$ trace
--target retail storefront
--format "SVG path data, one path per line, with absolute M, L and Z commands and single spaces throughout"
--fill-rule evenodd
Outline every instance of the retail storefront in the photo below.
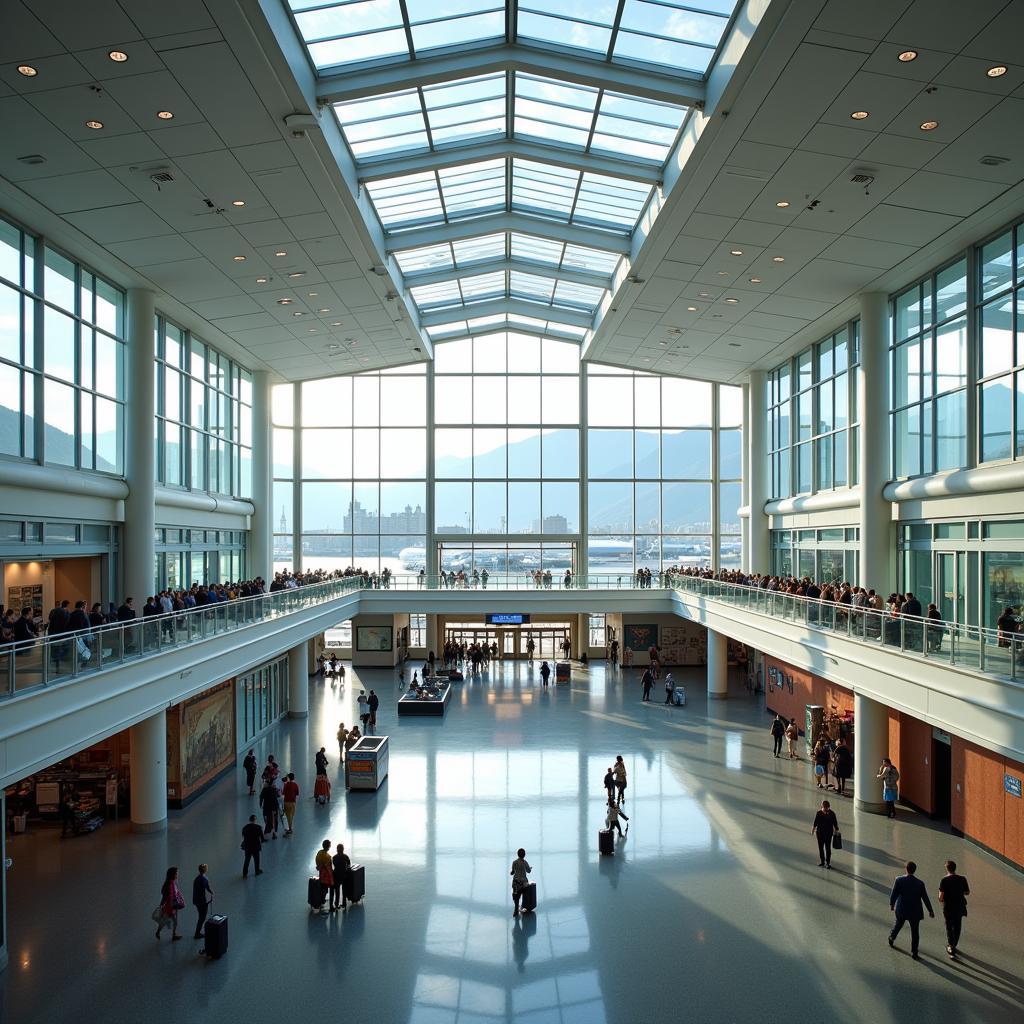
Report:
M 288 658 L 284 657 L 264 664 L 236 678 L 235 683 L 235 750 L 239 751 L 253 739 L 287 714 L 289 691 Z

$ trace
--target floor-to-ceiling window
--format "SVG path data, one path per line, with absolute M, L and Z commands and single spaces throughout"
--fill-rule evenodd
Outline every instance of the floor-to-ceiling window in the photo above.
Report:
M 296 385 L 282 384 L 272 388 L 272 487 L 273 557 L 275 570 L 291 568 L 295 561 L 293 538 L 294 534 L 295 424 L 294 396 Z

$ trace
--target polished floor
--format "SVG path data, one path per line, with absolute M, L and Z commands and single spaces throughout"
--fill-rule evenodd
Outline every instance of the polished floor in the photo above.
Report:
M 829 873 L 819 869 L 809 826 L 819 799 L 805 763 L 772 759 L 767 715 L 737 681 L 727 702 L 706 706 L 699 669 L 676 672 L 691 697 L 685 709 L 640 704 L 638 680 L 594 666 L 567 686 L 541 688 L 537 670 L 518 662 L 460 685 L 445 719 L 397 719 L 395 678 L 386 670 L 351 671 L 344 691 L 314 680 L 309 721 L 282 722 L 258 748 L 296 772 L 304 788 L 293 837 L 268 843 L 262 877 L 240 878 L 239 828 L 254 807 L 238 772 L 172 818 L 166 835 L 132 836 L 123 823 L 63 842 L 50 829 L 11 838 L 9 884 L 10 967 L 0 982 L 0 1020 L 41 1023 L 99 1019 L 123 1022 L 361 1020 L 387 1024 L 642 1024 L 650 1022 L 999 1022 L 1024 1019 L 1024 876 L 908 810 L 894 823 L 870 814 L 853 817 L 849 801 L 835 801 L 846 844 Z M 889 886 L 910 857 L 933 893 L 948 856 L 958 859 L 974 890 L 958 963 L 946 959 L 941 919 L 923 922 L 922 959 L 913 963 L 904 934 L 895 952 L 886 945 Z M 309 800 L 315 750 L 326 744 L 335 774 L 337 721 L 352 721 L 357 680 L 383 696 L 378 731 L 390 735 L 390 777 L 377 794 L 345 793 L 339 779 L 326 808 Z M 180 864 L 186 897 L 198 861 L 209 861 L 216 908 L 230 917 L 230 952 L 216 963 L 198 956 L 191 909 L 182 913 L 183 942 L 155 942 L 150 917 L 167 864 Z M 342 914 L 312 915 L 305 903 L 306 881 L 322 838 L 341 841 L 366 870 L 367 898 Z M 630 831 L 611 858 L 597 856 L 604 770 L 619 752 L 628 766 Z M 518 845 L 526 846 L 540 896 L 537 914 L 512 920 L 508 871 Z

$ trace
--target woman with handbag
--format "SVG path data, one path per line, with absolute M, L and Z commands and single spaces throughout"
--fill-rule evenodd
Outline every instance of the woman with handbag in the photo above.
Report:
M 811 830 L 815 836 L 819 852 L 819 865 L 831 870 L 831 856 L 834 843 L 837 848 L 841 848 L 841 841 L 837 819 L 835 813 L 831 809 L 829 800 L 823 800 L 820 810 L 816 813 Z
M 178 912 L 185 907 L 185 901 L 177 882 L 179 868 L 171 866 L 167 871 L 166 877 L 161 889 L 161 901 L 153 916 L 157 922 L 156 939 L 160 939 L 163 928 L 169 924 L 172 928 L 172 942 L 183 938 L 178 932 Z
M 818 740 L 813 749 L 814 770 L 817 788 L 831 788 L 828 777 L 831 753 L 827 740 L 823 734 Z

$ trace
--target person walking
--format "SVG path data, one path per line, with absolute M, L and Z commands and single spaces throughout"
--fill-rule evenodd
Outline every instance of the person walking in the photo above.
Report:
M 834 837 L 839 831 L 837 818 L 828 800 L 823 800 L 820 808 L 813 821 L 811 832 L 815 835 L 819 853 L 819 865 L 831 870 L 831 857 Z
M 339 761 L 343 761 L 346 747 L 345 746 L 346 740 L 348 736 L 348 731 L 345 727 L 344 722 L 340 722 L 337 734 L 337 738 L 339 746 Z
M 197 913 L 197 922 L 194 935 L 195 940 L 203 939 L 203 927 L 209 912 L 214 896 L 208 877 L 208 866 L 205 862 L 198 865 L 198 866 L 198 873 L 193 882 L 192 893 L 192 901 Z
M 664 685 L 666 694 L 665 704 L 671 705 L 674 700 L 675 682 L 671 672 L 667 672 Z
M 967 914 L 967 904 L 966 897 L 971 893 L 966 877 L 956 874 L 957 865 L 955 861 L 947 860 L 945 866 L 947 874 L 939 881 L 938 898 L 942 906 L 947 938 L 946 952 L 952 960 L 956 957 L 962 928 L 962 920 Z
M 780 715 L 777 714 L 770 727 L 770 733 L 773 738 L 773 756 L 778 759 L 781 755 L 782 743 L 786 730 L 786 726 Z
M 642 690 L 642 702 L 650 702 L 650 696 L 654 680 L 652 670 L 648 667 L 646 667 L 641 678 Z
M 321 900 L 317 909 L 321 909 L 325 900 L 332 891 L 335 883 L 332 858 L 330 852 L 331 843 L 329 839 L 324 839 L 321 848 L 316 854 L 315 863 L 321 888 Z
M 242 766 L 246 774 L 246 781 L 249 795 L 255 795 L 254 783 L 258 767 L 258 763 L 253 750 L 249 750 L 246 756 L 243 760 Z
M 378 695 L 371 689 L 367 700 L 370 716 L 369 723 L 371 731 L 375 732 L 377 721 L 377 711 L 380 703 Z
M 603 784 L 609 800 L 614 802 L 615 790 L 615 780 L 612 768 L 609 766 L 603 780 Z
M 328 760 L 325 747 L 322 746 L 315 756 L 315 775 L 327 775 Z
M 831 752 L 826 739 L 823 734 L 818 739 L 813 749 L 814 772 L 817 788 L 831 788 L 828 779 L 828 772 L 831 759 Z
M 616 829 L 620 837 L 625 836 L 619 822 L 620 817 L 627 821 L 626 831 L 628 831 L 628 823 L 629 819 L 617 806 L 613 798 L 609 798 L 606 811 L 606 826 L 609 830 Z
M 785 733 L 788 749 L 788 754 L 790 759 L 798 758 L 795 748 L 799 737 L 799 730 L 795 718 L 791 718 L 789 723 L 786 728 Z
M 264 822 L 264 836 L 271 834 L 276 841 L 279 811 L 278 792 L 272 781 L 266 780 L 259 796 L 259 805 L 263 814 Z
M 520 903 L 523 891 L 528 883 L 528 875 L 533 871 L 526 859 L 526 850 L 520 847 L 517 851 L 517 859 L 513 861 L 510 873 L 512 880 L 512 896 L 514 907 L 513 917 L 518 917 L 520 912 Z
M 542 678 L 542 684 L 547 687 L 551 670 L 548 661 L 544 660 L 540 668 L 540 674 Z
M 624 802 L 624 793 L 627 786 L 627 775 L 625 766 L 621 755 L 617 755 L 613 767 L 613 771 L 615 779 L 615 784 L 617 792 L 616 805 L 619 806 Z
M 173 866 L 168 868 L 164 882 L 161 888 L 161 901 L 159 907 L 159 916 L 156 932 L 156 938 L 159 942 L 164 927 L 169 925 L 172 929 L 172 941 L 177 941 L 183 938 L 178 932 L 178 912 L 186 906 L 177 882 L 178 874 L 178 868 Z
M 888 945 L 894 948 L 895 941 L 904 923 L 908 923 L 911 931 L 911 954 L 914 960 L 918 960 L 919 938 L 919 927 L 924 915 L 924 908 L 927 908 L 930 919 L 935 917 L 928 895 L 926 886 L 916 875 L 917 864 L 909 860 L 906 864 L 906 874 L 896 878 L 890 895 L 890 907 L 895 915 L 895 923 L 888 937 Z
M 264 841 L 264 831 L 257 822 L 256 814 L 249 815 L 248 823 L 242 828 L 242 842 L 241 847 L 245 854 L 242 875 L 243 879 L 247 878 L 250 862 L 254 863 L 255 872 L 257 876 L 263 873 L 260 866 L 262 845 Z
M 846 781 L 852 777 L 853 763 L 853 756 L 848 746 L 845 738 L 841 737 L 837 742 L 833 757 L 833 773 L 836 791 L 840 795 L 846 795 Z
M 876 778 L 883 780 L 883 797 L 886 807 L 887 817 L 896 818 L 895 804 L 898 799 L 898 783 L 900 774 L 889 757 L 884 757 Z
M 347 905 L 345 895 L 344 886 L 346 878 L 351 867 L 351 860 L 345 852 L 344 845 L 339 843 L 336 847 L 336 852 L 332 860 L 332 866 L 334 883 L 331 890 L 329 910 L 333 912 L 341 909 L 345 909 Z
M 359 718 L 362 724 L 362 730 L 363 734 L 367 734 L 369 729 L 369 722 L 370 716 L 368 703 L 368 699 L 364 690 L 360 690 L 359 696 L 357 697 L 358 713 Z
M 282 788 L 283 804 L 287 827 L 284 832 L 284 836 L 291 836 L 293 832 L 293 823 L 300 791 L 294 773 L 289 773 Z

